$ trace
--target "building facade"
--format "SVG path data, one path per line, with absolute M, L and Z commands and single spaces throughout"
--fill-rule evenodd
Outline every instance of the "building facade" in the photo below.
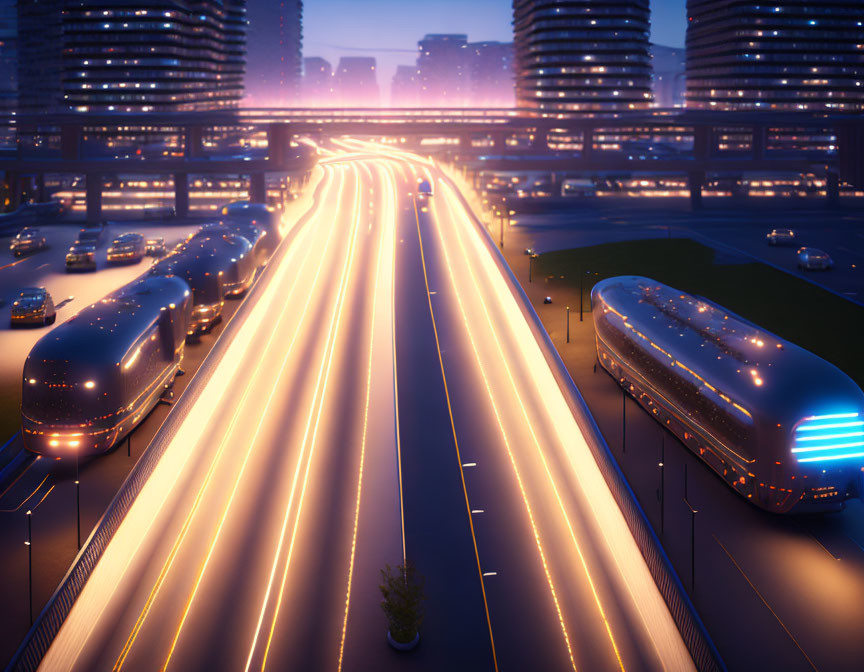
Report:
M 377 68 L 376 59 L 372 57 L 341 57 L 334 75 L 334 104 L 340 107 L 357 108 L 371 108 L 380 106 L 380 94 L 377 79 Z
M 391 85 L 390 106 L 396 108 L 413 108 L 420 106 L 419 85 L 416 65 L 398 65 L 392 80 Z
M 427 34 L 418 44 L 418 55 L 416 63 L 420 103 L 430 107 L 464 107 L 468 87 L 467 64 L 467 34 Z
M 830 0 L 778 0 L 767 3 L 737 0 L 688 0 L 687 59 L 687 106 L 694 109 L 749 110 L 861 111 L 864 107 L 864 4 L 859 0 L 836 1 Z
M 246 82 L 246 100 L 248 105 L 262 107 L 288 107 L 298 104 L 302 95 L 302 0 L 247 0 L 248 28 Z
M 20 108 L 25 112 L 75 111 L 80 112 L 140 112 L 215 109 L 236 106 L 242 96 L 245 64 L 245 0 L 30 0 L 18 3 Z
M 467 50 L 468 105 L 472 107 L 493 108 L 513 108 L 515 101 L 514 76 L 514 55 L 513 44 L 490 41 L 467 44 Z
M 303 76 L 302 101 L 304 105 L 312 107 L 327 107 L 332 104 L 333 90 L 333 79 L 332 66 L 326 59 L 319 57 L 308 57 L 303 59 Z
M 517 106 L 545 115 L 570 115 L 606 113 L 649 108 L 652 102 L 650 45 L 649 41 L 650 19 L 648 0 L 513 0 Z
M 653 80 L 653 94 L 655 107 L 664 109 L 679 108 L 685 106 L 686 82 L 686 49 L 670 47 L 657 44 L 651 44 Z
M 0 0 L 0 112 L 10 112 L 17 109 L 18 76 L 18 12 L 16 0 Z

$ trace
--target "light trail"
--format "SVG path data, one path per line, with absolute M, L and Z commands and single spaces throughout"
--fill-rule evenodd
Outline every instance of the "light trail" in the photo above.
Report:
M 121 670 L 143 624 L 165 580 L 188 533 L 192 521 L 199 508 L 204 496 L 220 463 L 225 448 L 228 444 L 244 406 L 267 360 L 263 356 L 257 363 L 252 377 L 245 388 L 240 402 L 237 406 L 205 478 L 187 515 L 180 533 L 171 550 L 125 645 L 113 667 L 115 671 Z M 296 335 L 302 325 L 309 303 L 308 298 L 282 365 L 283 370 L 288 356 L 291 352 Z M 308 250 L 299 267 L 302 269 L 310 257 L 308 249 L 303 246 L 294 246 L 288 258 L 293 259 L 298 250 Z M 240 471 L 237 476 L 236 484 L 241 479 L 254 443 L 254 439 L 249 445 Z M 274 328 L 262 351 L 266 354 L 271 348 L 279 329 Z M 282 312 L 276 326 L 280 326 L 288 313 Z M 236 487 L 223 514 L 224 518 L 236 492 Z M 289 300 L 293 295 L 296 285 L 293 285 L 288 296 Z M 332 180 L 332 174 L 328 172 L 326 178 L 329 184 Z M 278 377 L 274 382 L 273 388 L 279 381 Z M 320 272 L 320 263 L 316 275 Z

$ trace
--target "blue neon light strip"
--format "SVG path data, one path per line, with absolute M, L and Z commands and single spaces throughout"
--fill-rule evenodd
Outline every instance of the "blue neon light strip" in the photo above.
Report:
M 824 451 L 838 449 L 857 448 L 864 447 L 864 441 L 859 442 L 842 444 L 837 444 L 815 447 L 795 448 L 791 449 L 793 453 L 800 453 Z
M 833 429 L 842 428 L 859 427 L 864 426 L 864 421 L 859 421 L 855 422 L 837 423 L 828 424 L 799 426 L 796 431 L 800 432 L 811 431 L 816 431 L 824 429 Z
M 832 461 L 855 458 L 864 457 L 864 452 L 860 452 L 856 453 L 846 454 L 834 456 L 824 456 L 805 458 L 799 458 L 799 463 L 813 462 Z
M 804 419 L 804 421 L 822 420 L 833 419 L 838 419 L 855 418 L 859 417 L 860 413 L 845 413 L 841 414 L 836 414 L 826 415 L 812 416 Z
M 805 437 L 800 437 L 796 438 L 796 443 L 815 441 L 849 438 L 861 436 L 864 436 L 864 431 L 857 432 L 852 432 L 839 434 Z

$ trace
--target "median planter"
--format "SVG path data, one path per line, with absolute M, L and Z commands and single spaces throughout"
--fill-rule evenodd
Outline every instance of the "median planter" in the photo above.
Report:
M 425 597 L 423 590 L 423 580 L 410 562 L 393 568 L 388 564 L 381 572 L 382 582 L 379 587 L 382 595 L 381 605 L 388 622 L 387 640 L 391 647 L 400 651 L 408 651 L 416 647 L 420 640 L 419 628 L 424 617 L 423 604 Z

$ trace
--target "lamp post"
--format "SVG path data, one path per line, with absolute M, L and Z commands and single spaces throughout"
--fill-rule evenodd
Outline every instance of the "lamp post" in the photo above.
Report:
M 626 409 L 627 393 L 625 388 L 622 388 L 622 454 L 626 454 Z
M 660 477 L 660 487 L 659 491 L 660 507 L 660 519 L 661 537 L 664 533 L 665 513 L 665 431 L 661 429 L 661 458 L 659 463 Z
M 529 255 L 529 283 L 533 282 L 533 266 L 534 260 L 537 256 L 536 252 Z
M 688 490 L 687 465 L 685 462 L 684 469 L 684 486 L 685 494 L 684 501 L 690 511 L 691 517 L 691 583 L 691 595 L 695 595 L 695 533 L 696 515 L 699 511 L 693 507 L 687 496 Z
M 75 482 L 76 492 L 76 508 L 77 530 L 77 547 L 79 551 L 81 547 L 81 534 L 80 511 L 80 482 L 79 459 L 79 455 L 76 451 L 76 478 Z
M 579 279 L 579 288 L 580 322 L 584 321 L 583 320 L 583 293 L 584 295 L 583 286 L 583 279 L 584 273 L 580 268 Z
M 566 341 L 569 345 L 570 341 L 570 308 L 568 305 L 566 308 Z

